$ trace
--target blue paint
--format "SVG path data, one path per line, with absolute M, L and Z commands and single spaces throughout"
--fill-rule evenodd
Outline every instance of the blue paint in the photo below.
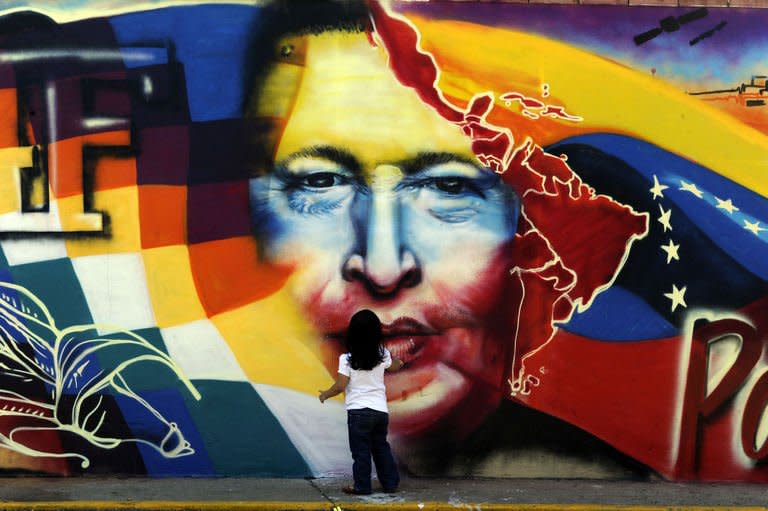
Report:
M 593 339 L 609 341 L 635 341 L 649 339 L 659 339 L 677 335 L 678 329 L 637 295 L 619 286 L 615 285 L 597 296 L 590 308 L 582 313 L 575 313 L 569 322 L 560 325 L 565 331 Z
M 183 64 L 192 121 L 206 121 L 240 117 L 244 98 L 243 84 L 247 67 L 243 60 L 254 29 L 258 28 L 258 8 L 239 5 L 204 5 L 175 7 L 115 16 L 110 20 L 120 47 L 149 45 L 155 47 L 164 42 L 174 49 L 176 59 Z
M 732 221 L 728 213 L 686 191 L 679 190 L 679 179 L 695 184 L 709 196 L 713 194 L 724 200 L 731 199 L 741 210 L 736 217 L 746 214 L 760 221 L 761 226 L 768 227 L 768 199 L 704 167 L 648 143 L 624 136 L 607 134 L 598 134 L 570 138 L 559 143 L 555 147 L 566 144 L 586 144 L 621 159 L 652 183 L 653 174 L 657 176 L 660 182 L 669 186 L 664 192 L 664 199 L 655 201 L 668 209 L 670 201 L 681 209 L 699 229 L 730 256 L 759 277 L 768 280 L 768 230 L 757 236 Z M 651 222 L 655 223 L 659 215 L 658 205 L 651 212 Z M 675 225 L 674 213 L 671 224 Z M 670 236 L 677 234 L 673 229 Z M 649 198 L 651 193 L 645 190 Z

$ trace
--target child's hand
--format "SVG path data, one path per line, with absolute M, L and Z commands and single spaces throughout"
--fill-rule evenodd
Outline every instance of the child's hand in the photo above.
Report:
M 322 404 L 324 401 L 341 393 L 344 391 L 349 381 L 349 377 L 341 374 L 339 374 L 337 379 L 332 386 L 325 390 L 319 390 L 319 399 Z

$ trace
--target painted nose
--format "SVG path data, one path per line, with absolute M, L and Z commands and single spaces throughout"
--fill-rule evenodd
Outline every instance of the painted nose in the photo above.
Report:
M 395 188 L 399 180 L 394 173 L 375 178 L 371 188 L 371 196 L 367 218 L 367 225 L 363 226 L 364 248 L 363 253 L 354 253 L 346 260 L 344 275 L 347 280 L 361 280 L 373 295 L 383 297 L 390 297 L 403 288 L 414 287 L 421 282 L 421 270 L 417 259 L 411 250 L 402 242 L 400 218 L 400 204 Z

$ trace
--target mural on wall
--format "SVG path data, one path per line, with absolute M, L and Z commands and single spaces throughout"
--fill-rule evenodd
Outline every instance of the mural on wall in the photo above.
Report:
M 124 370 L 137 363 L 159 362 L 174 372 L 199 400 L 200 395 L 165 353 L 137 334 L 127 331 L 107 334 L 103 337 L 96 334 L 97 325 L 75 325 L 59 330 L 45 305 L 25 288 L 8 283 L 0 283 L 0 320 L 2 371 L 7 383 L 1 390 L 3 405 L 0 415 L 9 431 L 0 437 L 3 446 L 29 456 L 79 458 L 82 469 L 90 466 L 88 455 L 77 452 L 58 452 L 55 445 L 43 444 L 36 448 L 41 433 L 52 432 L 62 435 L 77 435 L 94 447 L 110 449 L 124 442 L 136 442 L 151 446 L 167 457 L 183 456 L 194 452 L 174 423 L 168 421 L 133 390 L 123 374 Z M 147 428 L 131 432 L 140 436 L 114 437 L 108 430 L 112 412 L 107 403 L 109 392 L 121 399 L 130 399 L 137 412 L 146 414 Z M 105 351 L 112 351 L 113 367 L 103 363 L 98 367 L 95 360 L 106 360 Z M 151 422 L 158 422 L 153 428 Z
M 138 10 L 127 2 L 62 2 L 56 8 L 19 0 L 0 16 L 0 468 L 19 473 L 87 474 L 323 476 L 350 472 L 343 401 L 319 403 L 315 395 L 335 372 L 348 318 L 363 307 L 381 316 L 388 348 L 407 363 L 403 371 L 387 376 L 391 440 L 399 461 L 411 474 L 638 478 L 654 474 L 672 480 L 767 480 L 768 427 L 768 199 L 765 10 L 583 6 L 455 2 L 275 2 L 239 3 L 151 2 Z

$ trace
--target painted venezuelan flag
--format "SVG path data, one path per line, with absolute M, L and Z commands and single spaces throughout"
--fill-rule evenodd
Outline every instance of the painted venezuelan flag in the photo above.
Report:
M 735 398 L 736 405 L 707 422 L 704 436 L 693 440 L 700 452 L 693 469 L 681 458 L 680 423 L 689 404 L 681 395 L 687 384 L 689 339 L 685 340 L 692 318 L 721 314 L 743 318 L 765 337 L 768 288 L 768 136 L 666 82 L 606 58 L 539 35 L 467 23 L 413 17 L 422 35 L 421 45 L 433 54 L 442 72 L 438 85 L 454 103 L 464 105 L 479 91 L 493 92 L 497 102 L 487 118 L 492 124 L 510 129 L 518 143 L 528 137 L 552 154 L 565 158 L 570 168 L 599 195 L 603 195 L 650 215 L 649 232 L 633 245 L 616 280 L 588 308 L 559 323 L 555 337 L 528 360 L 526 365 L 542 372 L 540 386 L 515 399 L 586 429 L 667 477 L 765 480 L 765 470 L 731 448 L 738 437 L 748 385 Z M 561 107 L 569 118 L 544 115 L 547 106 Z M 763 357 L 755 371 L 767 364 Z

